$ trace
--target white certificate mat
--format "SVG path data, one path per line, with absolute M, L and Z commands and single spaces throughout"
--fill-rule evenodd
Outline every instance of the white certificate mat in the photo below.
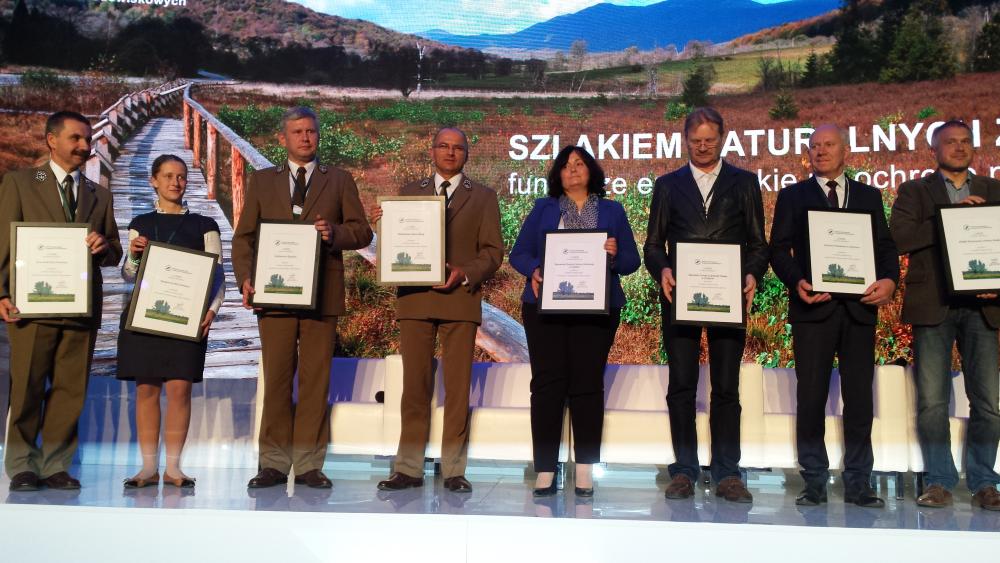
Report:
M 91 228 L 86 224 L 16 222 L 11 224 L 11 290 L 14 304 L 19 310 L 18 316 L 25 318 L 68 317 L 91 316 L 91 280 L 92 256 L 85 240 Z
M 202 340 L 200 326 L 207 310 L 218 258 L 215 254 L 202 252 L 151 241 L 144 252 L 131 299 L 126 329 L 187 340 L 197 341 Z
M 316 294 L 318 282 L 321 238 L 314 225 L 287 221 L 261 221 L 258 226 L 253 282 L 254 292 L 252 302 L 255 307 L 312 309 L 316 308 Z
M 810 281 L 814 292 L 853 297 L 860 297 L 877 280 L 874 243 L 874 222 L 872 213 L 864 211 L 841 210 L 837 211 L 807 210 L 807 226 L 810 256 Z
M 740 244 L 705 242 L 677 242 L 675 249 L 675 267 L 673 271 L 676 283 L 673 294 L 672 321 L 681 324 L 740 326 L 744 325 L 744 308 L 742 262 L 742 250 Z
M 377 248 L 377 282 L 384 285 L 423 286 L 442 285 L 445 281 L 445 198 L 441 196 L 397 196 L 378 198 L 383 214 L 377 226 L 378 233 Z
M 543 313 L 609 313 L 609 256 L 604 246 L 608 238 L 607 231 L 581 230 L 560 230 L 547 232 L 545 238 L 542 266 L 543 281 L 540 292 L 539 311 Z
M 950 292 L 961 294 L 993 293 L 1000 289 L 1000 205 L 969 205 L 947 206 L 939 208 L 939 231 L 942 237 L 942 246 Z

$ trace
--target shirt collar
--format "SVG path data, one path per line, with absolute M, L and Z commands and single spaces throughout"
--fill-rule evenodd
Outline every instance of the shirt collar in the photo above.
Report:
M 710 171 L 706 172 L 700 169 L 693 164 L 689 162 L 689 166 L 696 181 L 706 176 L 716 177 L 720 174 L 722 165 L 722 158 L 717 163 L 715 167 Z
M 455 189 L 462 181 L 463 175 L 461 172 L 448 179 L 449 183 L 449 189 Z M 436 172 L 435 171 L 434 179 L 435 191 L 437 191 L 438 187 L 446 180 L 443 176 Z
M 815 178 L 819 184 L 824 190 L 828 188 L 827 183 L 831 180 L 836 181 L 838 189 L 845 189 L 847 181 L 845 173 L 841 173 L 838 177 L 832 178 L 823 177 L 816 175 Z
M 74 185 L 79 185 L 80 173 L 79 169 L 72 172 L 67 172 L 52 160 L 49 161 L 50 168 L 54 174 L 57 184 L 62 184 L 66 176 L 69 175 L 73 178 Z
M 161 214 L 172 214 L 165 211 L 160 207 L 159 202 L 159 198 L 154 199 L 154 206 L 156 213 Z M 181 204 L 182 206 L 181 212 L 178 214 L 185 214 L 189 213 L 189 208 L 187 202 L 182 200 Z
M 305 164 L 306 174 L 307 177 L 311 176 L 317 165 L 317 160 L 313 158 L 313 160 Z M 290 161 L 287 161 L 288 167 L 290 172 L 293 177 L 297 174 L 298 168 L 301 166 Z
M 973 174 L 971 170 L 968 171 L 965 182 L 961 185 L 956 185 L 950 178 L 945 175 L 939 169 L 938 173 L 944 181 L 946 186 L 956 190 L 960 190 L 968 186 L 971 190 L 971 185 Z

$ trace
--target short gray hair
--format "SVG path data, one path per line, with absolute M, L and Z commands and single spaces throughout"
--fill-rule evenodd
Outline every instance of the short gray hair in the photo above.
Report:
M 830 123 L 822 124 L 816 127 L 810 135 L 810 147 L 811 145 L 812 136 L 817 132 L 821 130 L 832 130 L 836 132 L 845 146 L 850 147 L 850 141 L 848 131 L 836 124 Z
M 288 122 L 308 118 L 312 119 L 318 130 L 319 126 L 319 120 L 317 114 L 311 108 L 303 106 L 299 106 L 288 109 L 281 117 L 279 132 L 285 132 Z

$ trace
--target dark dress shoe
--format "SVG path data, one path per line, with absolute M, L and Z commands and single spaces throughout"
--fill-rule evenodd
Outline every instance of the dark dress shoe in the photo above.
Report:
M 448 478 L 445 479 L 443 484 L 450 492 L 468 493 L 472 491 L 472 487 L 470 482 L 462 475 Z
M 41 480 L 42 484 L 51 489 L 60 490 L 77 490 L 81 488 L 81 485 L 79 481 L 63 471 L 64 472 L 58 472 Z
M 796 496 L 795 504 L 798 506 L 817 506 L 828 501 L 827 493 L 824 487 L 812 487 L 808 486 Z
M 393 472 L 389 478 L 378 483 L 377 488 L 384 491 L 394 491 L 407 489 L 415 487 L 421 487 L 424 481 L 422 477 L 412 477 L 400 472 Z
M 677 500 L 691 498 L 694 494 L 694 488 L 693 481 L 687 476 L 683 474 L 678 474 L 673 476 L 671 481 L 666 488 L 664 494 L 667 499 Z
M 258 474 L 249 481 L 247 486 L 252 489 L 261 488 L 268 488 L 287 483 L 287 475 L 273 468 L 264 468 L 259 471 Z
M 157 486 L 160 480 L 160 476 L 158 471 L 148 478 L 142 478 L 137 476 L 125 479 L 123 483 L 124 489 L 139 489 Z
M 574 490 L 576 497 L 590 498 L 594 496 L 594 487 L 575 487 Z
M 883 508 L 885 504 L 884 500 L 879 497 L 870 485 L 865 484 L 859 489 L 851 491 L 846 491 L 844 499 L 846 503 L 854 504 L 860 507 L 869 508 Z
M 30 492 L 39 490 L 39 478 L 36 473 L 29 471 L 24 471 L 13 476 L 9 485 L 9 490 L 15 492 Z
M 332 482 L 318 469 L 316 470 L 311 470 L 301 475 L 296 475 L 294 480 L 296 484 L 303 484 L 310 488 L 323 489 L 328 489 L 332 488 Z
M 196 479 L 189 477 L 172 477 L 164 473 L 163 480 L 164 486 L 171 486 L 184 489 L 191 489 L 195 487 Z
M 543 497 L 549 497 L 553 496 L 557 494 L 557 484 L 554 478 L 552 482 L 548 487 L 534 488 L 531 496 L 538 498 Z
M 753 497 L 739 477 L 731 476 L 721 480 L 717 486 L 715 495 L 731 502 L 747 504 L 752 503 Z
M 1000 511 L 1000 493 L 994 485 L 987 485 L 978 490 L 971 499 L 972 506 L 991 511 Z

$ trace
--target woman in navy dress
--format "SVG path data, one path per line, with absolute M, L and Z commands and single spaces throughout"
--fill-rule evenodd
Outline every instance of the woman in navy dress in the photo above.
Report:
M 154 211 L 135 217 L 129 225 L 129 253 L 121 271 L 126 281 L 135 281 L 142 254 L 149 242 L 154 241 L 217 254 L 219 258 L 212 300 L 201 325 L 202 338 L 198 343 L 125 330 L 127 309 L 123 312 L 118 344 L 117 378 L 136 382 L 136 425 L 142 460 L 142 469 L 134 476 L 125 480 L 124 485 L 127 489 L 158 485 L 159 480 L 160 394 L 164 390 L 168 399 L 163 431 L 167 466 L 163 475 L 163 484 L 186 488 L 194 487 L 194 479 L 187 476 L 180 468 L 180 461 L 190 422 L 192 384 L 202 381 L 209 329 L 224 299 L 224 276 L 221 266 L 221 240 L 218 225 L 213 219 L 189 211 L 183 201 L 187 180 L 187 167 L 179 157 L 167 154 L 159 156 L 152 165 L 150 182 L 157 195 Z
M 537 474 L 534 496 L 549 496 L 556 493 L 555 475 L 565 404 L 569 405 L 576 465 L 575 494 L 586 498 L 593 495 L 592 464 L 600 461 L 600 444 L 603 427 L 604 405 L 603 375 L 625 301 L 619 277 L 635 272 L 641 264 L 637 246 L 623 207 L 617 202 L 605 199 L 605 175 L 592 156 L 579 147 L 567 146 L 558 154 L 548 175 L 548 197 L 538 199 L 526 220 L 510 253 L 510 264 L 527 279 L 522 297 L 522 313 L 531 363 L 531 421 L 534 463 Z M 545 232 L 558 229 L 595 229 L 609 232 L 604 248 L 611 257 L 610 268 L 611 301 L 609 314 L 538 314 L 537 303 L 541 281 L 542 250 Z

